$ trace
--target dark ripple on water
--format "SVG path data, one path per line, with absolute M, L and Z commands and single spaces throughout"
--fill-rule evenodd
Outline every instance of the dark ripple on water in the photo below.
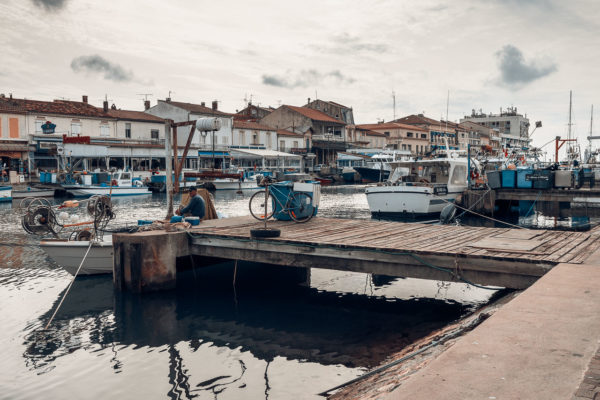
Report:
M 233 265 L 225 264 L 181 274 L 177 291 L 134 296 L 126 293 L 114 293 L 110 276 L 78 278 L 48 331 L 43 329 L 70 280 L 70 276 L 52 263 L 36 245 L 37 240 L 21 233 L 17 211 L 3 209 L 0 218 L 0 252 L 3 261 L 0 270 L 0 318 L 3 328 L 0 332 L 0 342 L 6 374 L 0 374 L 0 387 L 8 398 L 38 398 L 43 389 L 44 398 L 98 398 L 105 397 L 184 398 L 203 397 L 244 398 L 306 398 L 355 376 L 383 361 L 390 353 L 464 315 L 488 300 L 491 294 L 462 284 L 442 284 L 411 279 L 385 281 L 376 286 L 367 275 L 313 269 L 311 288 L 302 288 L 286 283 L 288 271 L 256 264 L 240 263 L 234 292 L 232 285 Z M 361 218 L 369 218 L 362 188 L 323 189 L 320 215 Z M 118 223 L 134 223 L 138 219 L 155 218 L 165 212 L 164 197 L 117 199 Z M 248 194 L 218 193 L 217 211 L 230 216 L 246 215 Z

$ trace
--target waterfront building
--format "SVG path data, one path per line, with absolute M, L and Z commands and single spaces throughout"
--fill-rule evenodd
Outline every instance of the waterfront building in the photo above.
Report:
M 498 154 L 502 149 L 501 143 L 501 139 L 498 131 L 496 130 L 477 123 L 469 121 L 460 122 L 460 126 L 464 129 L 469 133 L 469 137 L 474 137 L 477 133 L 481 146 L 490 146 L 493 154 Z
M 502 147 L 520 147 L 527 146 L 529 142 L 529 120 L 526 115 L 519 114 L 516 107 L 510 107 L 505 110 L 500 109 L 500 114 L 486 114 L 481 111 L 472 110 L 472 114 L 461 119 L 460 123 L 468 121 L 473 122 L 498 131 Z
M 276 109 L 269 107 L 262 107 L 248 102 L 247 106 L 243 109 L 239 111 L 238 110 L 234 116 L 234 119 L 239 120 L 258 121 L 269 114 Z
M 385 142 L 381 148 L 385 147 L 389 149 L 400 150 L 405 150 L 410 152 L 414 155 L 421 155 L 427 153 L 430 147 L 428 130 L 415 125 L 411 125 L 394 122 L 381 122 L 373 124 L 365 124 L 357 125 L 358 128 L 377 133 L 383 136 Z
M 341 120 L 343 122 L 348 125 L 354 125 L 354 120 L 353 111 L 352 107 L 348 107 L 332 101 L 326 101 L 318 99 L 312 101 L 308 97 L 308 102 L 304 107 L 310 108 L 324 113 L 337 120 Z
M 270 127 L 253 121 L 241 121 L 234 118 L 231 142 L 231 148 L 263 148 L 271 150 L 277 150 L 278 145 L 278 141 L 276 129 Z
M 292 132 L 301 134 L 305 136 L 311 145 L 311 152 L 316 155 L 316 162 L 320 164 L 335 164 L 336 155 L 338 151 L 344 151 L 346 147 L 345 128 L 346 124 L 340 120 L 332 117 L 320 111 L 306 107 L 300 107 L 288 105 L 283 105 L 265 117 L 261 119 L 261 123 L 277 129 L 283 129 Z
M 58 169 L 77 163 L 79 168 L 110 167 L 122 168 L 143 165 L 150 166 L 149 158 L 158 155 L 155 149 L 164 143 L 164 120 L 137 111 L 118 110 L 115 105 L 109 108 L 106 100 L 101 108 L 89 104 L 87 96 L 83 96 L 81 102 L 65 100 L 43 101 L 0 96 L 0 121 L 3 142 L 5 137 L 3 124 L 8 123 L 6 141 L 12 146 L 1 151 L 12 149 L 10 166 L 21 173 L 26 169 L 30 171 Z M 89 137 L 88 144 L 64 144 L 64 137 L 70 138 L 78 136 Z M 18 144 L 20 158 L 16 160 L 17 153 L 13 147 Z
M 177 122 L 192 121 L 200 118 L 209 117 L 217 117 L 221 119 L 221 127 L 219 131 L 203 133 L 196 132 L 191 143 L 191 151 L 187 154 L 194 153 L 198 153 L 198 168 L 215 168 L 220 169 L 224 167 L 229 154 L 227 153 L 232 142 L 233 128 L 233 114 L 228 113 L 218 110 L 218 101 L 213 101 L 211 107 L 207 107 L 203 101 L 199 104 L 172 101 L 171 97 L 164 100 L 158 100 L 156 105 L 145 110 L 146 113 Z M 184 146 L 193 127 L 178 127 L 177 138 L 178 146 Z
M 444 122 L 432 119 L 422 114 L 414 114 L 391 121 L 423 128 L 429 132 L 429 142 L 430 150 L 434 150 L 440 148 L 445 148 L 446 138 L 450 148 L 458 150 L 461 142 L 459 139 L 461 132 L 457 132 L 456 128 L 447 124 Z

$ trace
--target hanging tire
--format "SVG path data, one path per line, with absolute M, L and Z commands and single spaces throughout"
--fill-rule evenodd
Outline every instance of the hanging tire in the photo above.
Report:
M 300 223 L 309 221 L 315 213 L 315 208 L 312 203 L 312 197 L 309 193 L 299 192 L 294 194 L 293 194 L 286 206 L 291 219 L 296 222 Z
M 261 221 L 267 220 L 273 217 L 275 205 L 275 200 L 270 192 L 265 204 L 265 191 L 261 190 L 252 195 L 249 202 L 249 209 L 252 216 L 258 220 Z
M 251 229 L 250 234 L 251 232 L 251 237 L 258 238 L 271 238 L 278 237 L 281 235 L 281 231 L 279 229 L 273 228 L 261 228 L 257 229 Z

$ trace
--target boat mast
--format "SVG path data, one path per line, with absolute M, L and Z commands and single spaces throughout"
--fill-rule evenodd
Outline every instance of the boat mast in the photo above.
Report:
M 572 138 L 571 136 L 572 132 L 572 90 L 570 91 L 569 112 L 568 133 L 569 146 L 567 150 L 567 156 L 569 160 L 568 159 L 569 163 L 572 160 L 570 160 L 572 156 L 572 149 L 571 142 L 570 142 Z
M 592 153 L 592 149 L 593 121 L 593 104 L 591 105 L 590 124 L 590 129 L 588 139 L 588 158 L 590 158 Z

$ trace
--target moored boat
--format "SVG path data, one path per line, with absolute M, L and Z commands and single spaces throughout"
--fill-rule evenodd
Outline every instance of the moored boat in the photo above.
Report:
M 87 251 L 90 244 L 89 240 L 47 239 L 43 239 L 40 243 L 40 247 L 45 251 L 48 256 L 64 269 L 72 275 L 75 275 L 84 256 Z M 90 251 L 85 260 L 78 275 L 91 275 L 112 273 L 113 269 L 113 253 L 112 236 L 107 235 L 101 240 L 93 241 Z
M 63 184 L 62 187 L 75 197 L 88 197 L 96 195 L 124 196 L 139 195 L 147 195 L 152 194 L 147 187 L 143 186 L 142 182 L 138 180 L 133 181 L 130 172 L 118 171 L 113 174 L 110 185 L 106 184 L 96 185 L 85 185 L 75 184 L 73 185 Z
M 35 198 L 44 197 L 54 197 L 55 188 L 40 188 L 28 187 L 24 190 L 12 190 L 12 199 L 20 199 L 28 197 L 37 197 Z
M 439 214 L 446 205 L 455 201 L 457 197 L 467 189 L 467 181 L 468 159 L 463 157 L 427 159 L 410 162 L 392 163 L 395 169 L 391 179 L 383 185 L 367 188 L 365 192 L 371 213 L 374 217 L 419 217 Z
M 12 201 L 12 187 L 10 186 L 0 186 L 0 202 L 5 201 Z

